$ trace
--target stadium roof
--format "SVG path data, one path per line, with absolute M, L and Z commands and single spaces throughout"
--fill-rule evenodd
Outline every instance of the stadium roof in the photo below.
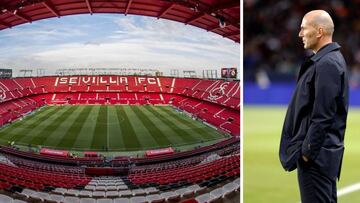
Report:
M 129 15 L 138 15 L 147 16 L 171 20 L 195 26 L 218 34 L 239 43 L 240 41 L 240 0 L 0 0 L 0 30 L 10 28 L 22 24 L 44 19 L 69 15 L 80 14 L 109 13 Z

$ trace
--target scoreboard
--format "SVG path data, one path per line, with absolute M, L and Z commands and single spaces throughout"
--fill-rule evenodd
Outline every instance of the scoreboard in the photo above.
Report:
M 12 76 L 12 69 L 0 69 L 0 78 L 11 78 Z
M 231 68 L 222 68 L 221 71 L 221 77 L 224 78 L 231 78 L 236 79 L 237 77 L 237 68 L 233 68 L 235 67 Z

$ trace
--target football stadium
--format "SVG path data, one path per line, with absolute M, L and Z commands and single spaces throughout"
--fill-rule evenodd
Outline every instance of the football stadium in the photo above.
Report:
M 0 202 L 8 203 L 33 202 L 95 203 L 196 202 L 239 202 L 240 196 L 240 84 L 236 67 L 224 68 L 220 67 L 216 70 L 203 71 L 203 77 L 197 77 L 193 71 L 185 71 L 181 78 L 178 70 L 169 75 L 165 75 L 157 70 L 114 68 L 93 68 L 61 69 L 54 74 L 25 75 L 14 77 L 12 68 L 0 69 Z M 78 14 L 91 14 L 105 13 L 143 16 L 174 21 L 215 33 L 235 43 L 240 43 L 240 1 L 216 1 L 210 0 L 182 1 L 100 0 L 6 0 L 0 2 L 0 31 L 39 20 Z
M 345 150 L 340 179 L 337 186 L 338 192 L 338 202 L 343 203 L 360 202 L 359 184 L 360 180 L 359 173 L 360 166 L 359 145 L 360 140 L 359 135 L 360 112 L 359 107 L 359 85 L 358 71 L 359 61 L 357 57 L 359 52 L 358 40 L 348 40 L 358 35 L 353 25 L 359 23 L 359 19 L 352 16 L 357 13 L 358 3 L 354 1 L 322 1 L 300 2 L 281 0 L 275 4 L 262 2 L 254 3 L 250 1 L 244 1 L 244 5 L 247 9 L 244 20 L 244 36 L 244 151 L 244 201 L 257 203 L 264 202 L 280 202 L 293 203 L 300 202 L 300 195 L 296 171 L 290 172 L 285 172 L 280 163 L 279 154 L 280 138 L 287 108 L 295 87 L 297 73 L 300 68 L 304 53 L 303 45 L 298 35 L 302 18 L 304 14 L 313 9 L 323 9 L 329 12 L 335 23 L 334 40 L 342 46 L 341 50 L 347 63 L 350 78 L 350 101 L 345 138 Z M 283 26 L 279 29 L 279 23 Z M 255 27 L 251 25 L 260 25 Z

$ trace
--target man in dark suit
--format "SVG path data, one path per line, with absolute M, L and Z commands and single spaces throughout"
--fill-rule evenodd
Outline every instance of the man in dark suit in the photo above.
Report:
M 280 148 L 280 160 L 285 170 L 291 171 L 297 168 L 298 177 L 301 199 L 303 203 L 330 203 L 337 202 L 336 179 L 340 177 L 340 172 L 344 149 L 344 138 L 348 108 L 348 80 L 345 60 L 340 52 L 340 47 L 336 42 L 332 42 L 332 37 L 334 30 L 334 24 L 329 14 L 322 10 L 315 10 L 306 14 L 303 18 L 299 35 L 304 44 L 304 48 L 312 50 L 314 54 L 305 60 L 300 69 L 294 94 L 288 108 L 284 123 L 281 139 Z

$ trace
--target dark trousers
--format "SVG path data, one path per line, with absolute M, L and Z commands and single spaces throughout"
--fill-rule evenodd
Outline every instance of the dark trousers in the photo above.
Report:
M 331 179 L 324 175 L 319 171 L 317 167 L 312 161 L 306 162 L 301 159 L 298 161 L 297 165 L 298 181 L 300 190 L 301 200 L 302 203 L 337 203 L 337 198 L 336 179 Z

